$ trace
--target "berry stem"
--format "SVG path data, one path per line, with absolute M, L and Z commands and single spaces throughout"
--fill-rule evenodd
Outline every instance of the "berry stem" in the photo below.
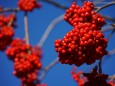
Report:
M 27 12 L 25 12 L 24 19 L 25 31 L 25 36 L 26 44 L 29 44 L 29 39 L 28 26 L 28 19 Z
M 102 58 L 99 62 L 99 74 L 102 74 L 102 64 L 101 66 L 102 62 Z
M 10 22 L 9 21 L 8 26 L 11 26 L 14 20 L 14 18 L 12 18 Z M 17 12 L 13 12 L 13 15 L 17 14 L 15 13 Z
M 104 27 L 106 28 L 101 29 L 101 32 L 110 31 L 108 30 L 113 30 L 115 28 L 113 27 L 109 25 L 110 26 Z
M 115 81 L 115 74 L 111 76 L 110 75 L 108 79 L 111 81 Z
M 97 10 L 94 12 L 98 12 L 103 9 L 109 6 L 114 5 L 115 5 L 115 4 L 114 0 L 113 2 L 111 2 L 100 7 L 97 7 Z
M 30 45 L 29 44 L 29 38 L 28 25 L 28 17 L 27 12 L 25 12 L 24 19 L 25 32 L 25 36 L 26 44 Z M 31 52 L 29 48 L 29 45 L 27 49 L 28 49 L 28 54 L 31 54 Z
M 102 15 L 104 19 L 108 21 L 115 22 L 115 18 L 112 17 L 107 15 Z
M 99 74 L 101 74 L 102 73 L 102 65 L 101 65 L 102 64 L 102 59 L 99 61 L 98 65 L 99 65 Z M 115 31 L 115 27 L 113 25 L 114 28 L 112 31 L 109 35 L 107 39 L 109 41 Z M 114 25 L 114 24 L 113 24 Z
M 114 28 L 111 33 L 110 33 L 108 37 L 108 41 L 109 41 L 115 31 L 115 28 Z

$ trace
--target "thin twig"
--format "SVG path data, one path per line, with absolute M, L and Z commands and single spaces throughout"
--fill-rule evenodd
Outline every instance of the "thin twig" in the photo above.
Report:
M 109 76 L 108 79 L 111 81 L 115 81 L 115 75 L 111 75 L 113 76 Z
M 28 25 L 28 15 L 26 11 L 24 15 L 24 20 L 25 32 L 25 36 L 26 44 L 29 44 L 29 38 Z M 29 49 L 29 46 L 28 48 L 28 54 L 32 54 L 31 53 Z M 27 86 L 26 82 L 25 84 L 24 82 L 24 86 Z
M 108 52 L 108 56 L 110 56 L 114 54 L 115 54 L 115 49 L 112 50 Z
M 28 19 L 27 12 L 25 12 L 24 19 L 25 31 L 25 36 L 26 44 L 29 44 L 29 40 L 28 27 Z
M 109 25 L 110 26 L 104 27 L 106 28 L 101 29 L 101 32 L 110 31 L 108 30 L 113 30 L 114 28 L 113 27 Z
M 0 13 L 7 12 L 17 12 L 21 10 L 18 8 L 6 8 L 2 10 L 0 10 Z
M 56 59 L 47 66 L 44 68 L 43 69 L 44 71 L 41 75 L 39 79 L 40 80 L 42 80 L 50 69 L 53 67 L 59 62 L 58 57 Z
M 115 27 L 109 35 L 107 39 L 109 41 L 115 31 Z
M 99 66 L 99 72 L 101 75 L 102 71 L 102 64 L 101 66 L 102 62 L 102 59 L 101 59 L 98 64 Z M 115 29 L 113 29 L 111 33 L 109 35 L 107 39 L 109 41 L 115 31 Z
M 41 1 L 46 2 L 55 6 L 64 10 L 68 9 L 68 7 L 62 5 L 54 1 L 50 0 L 38 0 Z
M 109 20 L 107 21 L 115 22 L 115 18 L 109 17 L 111 16 L 103 15 L 102 15 L 104 19 Z
M 103 9 L 109 6 L 114 5 L 115 5 L 115 2 L 111 2 L 109 3 L 104 5 L 100 7 L 96 7 L 98 8 L 94 11 L 97 12 L 98 12 Z
M 98 64 L 99 66 L 99 74 L 102 74 L 102 64 L 101 66 L 102 62 L 102 59 L 101 59 Z
M 45 41 L 52 30 L 56 25 L 57 24 L 63 20 L 63 18 L 64 14 L 58 17 L 50 23 L 43 35 L 40 40 L 38 44 L 38 46 L 41 46 L 42 47 Z
M 15 18 L 12 18 L 10 22 L 9 21 L 8 26 L 11 26 L 14 21 Z M 11 15 L 15 15 L 17 13 L 15 12 Z
M 95 6 L 99 4 L 105 0 L 96 0 L 93 2 Z

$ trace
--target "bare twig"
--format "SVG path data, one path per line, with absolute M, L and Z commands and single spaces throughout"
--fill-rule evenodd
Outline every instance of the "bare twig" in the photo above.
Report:
M 42 48 L 42 46 L 50 33 L 52 30 L 56 25 L 57 24 L 63 20 L 63 16 L 65 15 L 62 15 L 58 17 L 50 23 L 48 27 L 44 33 L 38 44 L 38 46 L 41 46 Z
M 62 5 L 54 1 L 50 0 L 38 0 L 41 1 L 46 2 L 55 6 L 64 10 L 68 9 L 68 7 Z
M 110 75 L 108 79 L 111 81 L 115 81 L 115 75 L 112 75 L 111 77 Z
M 15 18 L 12 18 L 10 22 L 9 21 L 8 26 L 11 26 L 14 21 Z M 17 13 L 15 12 L 12 14 L 15 15 Z
M 103 9 L 109 6 L 114 5 L 115 5 L 115 2 L 111 2 L 109 3 L 104 5 L 100 7 L 97 7 L 95 11 L 96 12 L 98 12 Z
M 103 18 L 104 18 L 109 21 L 114 22 L 115 22 L 115 18 L 109 17 L 111 16 L 103 15 L 102 14 Z
M 26 44 L 29 44 L 29 40 L 28 29 L 28 19 L 27 12 L 25 12 L 24 19 L 25 31 L 25 36 Z
M 102 64 L 101 66 L 102 62 L 102 59 L 101 59 L 98 64 L 99 66 L 99 74 L 102 74 Z
M 109 35 L 107 39 L 109 40 L 107 41 L 109 41 L 115 31 L 115 27 Z
M 18 8 L 6 8 L 2 10 L 0 10 L 0 13 L 7 12 L 17 12 L 21 10 Z
M 56 59 L 47 66 L 44 68 L 43 69 L 44 71 L 41 75 L 39 79 L 40 80 L 42 80 L 45 76 L 47 72 L 59 62 L 58 57 Z
M 102 62 L 102 59 L 101 59 L 98 64 L 99 66 L 99 72 L 101 75 L 102 71 L 102 64 L 101 66 Z M 111 33 L 109 35 L 107 39 L 109 41 L 115 31 L 115 29 L 113 29 Z
M 29 44 L 29 39 L 28 26 L 28 16 L 26 11 L 24 15 L 24 20 L 25 32 L 25 36 L 26 44 Z M 28 54 L 32 54 L 31 53 L 29 49 L 29 46 L 28 48 Z M 27 86 L 26 82 L 25 84 L 24 82 L 24 86 Z
M 114 27 L 113 29 L 113 27 L 109 25 L 109 26 L 106 27 L 102 29 L 101 28 L 101 32 L 105 32 L 106 31 L 115 29 Z
M 110 56 L 114 54 L 115 54 L 115 49 L 112 50 L 108 52 L 108 56 Z
M 95 0 L 94 3 L 95 6 L 99 4 L 105 0 Z

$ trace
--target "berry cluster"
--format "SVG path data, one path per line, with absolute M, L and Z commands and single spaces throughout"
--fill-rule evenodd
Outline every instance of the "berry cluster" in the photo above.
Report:
M 107 54 L 106 48 L 107 46 L 107 39 L 105 38 L 104 37 L 103 33 L 98 30 L 100 30 L 102 25 L 105 24 L 105 23 L 102 17 L 100 15 L 99 19 L 100 21 L 95 20 L 95 21 L 95 23 L 91 21 L 94 21 L 94 20 L 90 21 L 88 21 L 88 16 L 83 17 L 83 21 L 77 22 L 74 21 L 75 18 L 76 20 L 76 18 L 72 16 L 73 14 L 74 15 L 78 16 L 82 14 L 81 11 L 78 15 L 78 13 L 74 13 L 72 14 L 71 11 L 70 12 L 71 16 L 66 16 L 70 14 L 66 14 L 65 16 L 66 18 L 64 19 L 69 20 L 71 20 L 71 22 L 69 21 L 67 21 L 71 24 L 77 23 L 74 25 L 73 24 L 74 28 L 66 34 L 62 40 L 60 39 L 55 41 L 55 46 L 56 52 L 59 52 L 58 57 L 59 55 L 59 61 L 64 64 L 74 64 L 78 66 L 82 65 L 83 63 L 90 64 L 94 63 L 96 60 L 100 60 L 102 57 L 103 56 Z M 88 7 L 86 6 L 90 7 L 90 11 L 91 10 L 93 9 L 93 5 L 92 2 L 85 2 L 84 4 L 84 8 Z M 73 12 L 73 8 L 78 7 L 80 6 L 75 6 L 75 3 L 73 3 L 72 7 L 68 8 L 72 10 L 72 12 Z M 86 12 L 89 12 L 87 9 Z M 94 14 L 97 14 L 94 12 L 93 10 Z M 75 23 L 70 23 L 73 22 Z M 81 9 L 83 9 L 82 7 Z M 72 17 L 72 19 L 70 18 Z M 85 19 L 87 20 L 84 20 Z M 101 24 L 98 24 L 99 23 Z
M 7 45 L 9 45 L 12 40 L 12 38 L 14 34 L 13 28 L 9 26 L 4 26 L 0 28 L 0 49 L 1 51 L 5 50 Z
M 21 10 L 26 11 L 26 12 L 31 11 L 35 8 L 40 8 L 41 6 L 38 2 L 37 4 L 37 0 L 19 0 L 18 5 Z
M 77 27 L 79 23 L 83 23 L 88 22 L 86 23 L 91 23 L 94 28 L 94 29 L 99 30 L 101 29 L 99 28 L 105 24 L 104 18 L 99 14 L 94 11 L 94 6 L 92 2 L 84 2 L 83 7 L 81 7 L 77 5 L 76 5 L 75 1 L 70 8 L 66 10 L 66 12 L 64 18 L 68 23 L 75 27 L 76 25 Z
M 5 16 L 3 13 L 1 16 L 0 14 L 0 27 L 8 25 L 11 21 L 12 22 L 11 26 L 13 27 L 17 26 L 14 24 L 14 21 L 16 21 L 16 18 L 14 14 L 10 14 L 9 16 Z M 13 19 L 13 23 L 12 21 Z
M 83 85 L 86 86 L 113 86 L 111 84 L 107 83 L 106 79 L 107 80 L 108 79 L 108 75 L 104 74 L 98 74 L 96 66 L 92 71 L 91 73 L 83 73 L 84 76 L 87 77 L 88 81 Z
M 7 56 L 13 61 L 14 61 L 14 70 L 13 74 L 19 78 L 20 78 L 23 84 L 29 84 L 33 83 L 37 78 L 37 73 L 38 75 L 39 69 L 40 69 L 42 65 L 40 61 L 41 56 L 40 53 L 41 52 L 34 52 L 37 51 L 41 51 L 39 50 L 33 50 L 35 49 L 30 46 L 31 45 L 24 44 L 24 41 L 17 38 L 18 39 L 14 39 L 11 44 L 10 46 L 6 51 Z M 31 86 L 35 86 L 33 85 L 31 85 Z M 26 85 L 28 86 L 30 86 L 28 85 Z
M 101 59 L 103 55 L 107 54 L 107 51 L 105 50 L 107 45 L 107 41 L 104 37 L 104 35 L 100 32 L 96 30 L 92 30 L 92 29 L 91 25 L 87 23 L 82 23 L 84 24 L 80 23 L 78 27 L 76 27 L 69 32 L 64 36 L 63 40 L 56 40 L 55 43 L 56 51 L 59 52 L 58 57 L 59 55 L 59 59 L 61 63 L 70 64 L 74 64 L 78 66 L 79 66 L 86 62 L 87 64 L 91 64 L 95 62 L 95 60 L 100 59 Z
M 87 81 L 87 79 L 81 75 L 84 73 L 82 71 L 76 72 L 75 73 L 76 68 L 73 68 L 72 73 L 72 78 L 77 82 L 78 86 L 84 86 L 85 81 Z

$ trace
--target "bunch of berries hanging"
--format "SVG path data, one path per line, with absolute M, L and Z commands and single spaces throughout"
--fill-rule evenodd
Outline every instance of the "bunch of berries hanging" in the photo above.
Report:
M 34 81 L 38 80 L 37 79 L 37 74 L 39 73 L 39 69 L 40 69 L 42 65 L 40 61 L 41 57 L 41 52 L 40 48 L 34 48 L 31 46 L 24 43 L 26 42 L 17 38 L 15 39 L 14 39 L 10 45 L 10 47 L 6 50 L 6 54 L 9 58 L 11 60 L 14 62 L 14 70 L 13 74 L 19 78 L 20 78 L 21 82 L 22 80 L 22 86 L 23 86 L 23 84 L 25 84 L 28 86 L 35 86 L 37 85 L 31 85 L 32 84 L 34 84 Z M 30 84 L 30 85 L 29 85 L 27 84 Z M 36 49 L 38 50 L 35 50 Z
M 94 7 L 93 3 L 88 1 L 89 2 L 84 2 L 83 7 L 78 6 L 75 2 L 72 5 L 68 10 L 67 8 L 64 18 L 68 23 L 74 27 L 74 28 L 65 35 L 63 39 L 59 39 L 55 41 L 55 46 L 56 52 L 58 52 L 59 61 L 63 64 L 74 64 L 78 66 L 79 66 L 85 63 L 87 64 L 91 64 L 95 62 L 96 60 L 100 60 L 102 57 L 103 56 L 107 54 L 106 48 L 107 46 L 107 42 L 108 42 L 106 38 L 105 39 L 103 33 L 99 31 L 101 28 L 105 23 L 104 18 L 99 14 L 94 11 Z
M 0 15 L 0 50 L 2 51 L 6 49 L 7 45 L 9 45 L 12 40 L 12 38 L 14 34 L 14 30 L 13 29 L 15 26 L 14 21 L 16 20 L 15 15 L 11 14 L 7 17 L 4 15 Z
M 87 82 L 84 82 L 86 83 L 82 86 L 113 86 L 111 84 L 107 83 L 106 79 L 107 80 L 108 79 L 108 75 L 104 74 L 98 74 L 96 66 L 92 71 L 91 73 L 83 73 L 84 76 L 87 77 Z
M 26 12 L 31 11 L 35 8 L 40 8 L 41 6 L 38 2 L 37 4 L 37 0 L 19 0 L 18 5 L 21 10 L 26 11 Z

